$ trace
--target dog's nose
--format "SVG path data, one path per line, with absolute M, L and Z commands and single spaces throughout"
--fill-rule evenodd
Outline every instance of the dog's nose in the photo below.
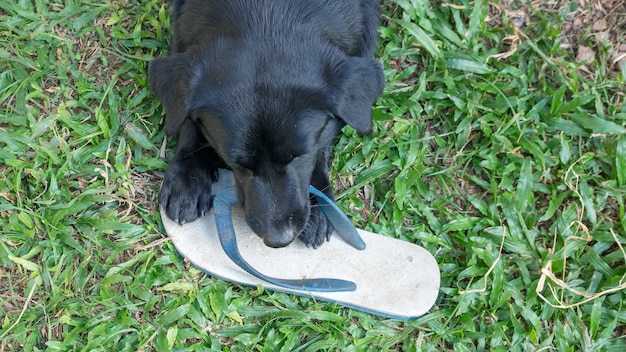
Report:
M 282 248 L 287 246 L 293 242 L 296 236 L 292 232 L 286 233 L 284 232 L 277 235 L 271 236 L 262 236 L 265 245 L 269 247 L 276 248 Z

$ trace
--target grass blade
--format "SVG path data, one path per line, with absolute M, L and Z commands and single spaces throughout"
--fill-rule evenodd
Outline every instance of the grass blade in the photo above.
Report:
M 462 71 L 480 74 L 486 74 L 494 72 L 488 65 L 478 62 L 470 60 L 464 59 L 446 59 L 445 62 L 448 67 Z
M 599 117 L 584 114 L 580 113 L 575 113 L 570 115 L 570 119 L 582 127 L 592 131 L 594 133 L 601 134 L 618 135 L 622 135 L 626 134 L 626 128 L 608 120 L 597 118 Z
M 515 206 L 518 212 L 523 212 L 528 205 L 529 200 L 532 190 L 533 185 L 532 162 L 528 159 L 524 159 L 519 173 L 519 177 L 518 182 L 515 199 Z
M 626 136 L 620 136 L 617 143 L 616 147 L 615 156 L 615 166 L 616 174 L 619 186 L 624 186 L 626 183 Z
M 424 30 L 414 23 L 404 20 L 396 19 L 395 22 L 402 26 L 405 30 L 406 29 L 429 54 L 436 59 L 441 57 L 441 52 L 438 46 Z

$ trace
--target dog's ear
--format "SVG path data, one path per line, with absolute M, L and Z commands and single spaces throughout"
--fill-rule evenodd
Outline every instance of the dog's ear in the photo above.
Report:
M 382 93 L 384 86 L 384 76 L 381 64 L 373 59 L 356 57 L 350 57 L 345 59 L 332 69 L 330 86 L 332 91 L 331 106 L 331 110 L 335 115 L 354 128 L 358 133 L 363 135 L 371 133 L 372 125 L 371 107 L 373 103 Z
M 149 84 L 151 89 L 161 102 L 166 112 L 166 132 L 170 135 L 175 135 L 189 113 L 190 83 L 190 68 L 191 66 L 186 55 L 182 54 L 177 54 L 172 56 L 157 58 L 151 62 L 149 68 Z

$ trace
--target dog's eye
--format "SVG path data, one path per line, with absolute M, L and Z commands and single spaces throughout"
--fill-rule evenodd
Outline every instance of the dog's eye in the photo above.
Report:
M 274 157 L 274 162 L 278 165 L 286 166 L 290 164 L 293 161 L 300 156 L 300 154 L 296 152 L 283 151 L 281 154 L 276 155 L 275 159 Z
M 292 162 L 296 159 L 302 156 L 302 154 L 296 151 L 292 151 L 288 156 L 289 157 L 285 160 L 287 161 L 286 164 L 288 164 Z

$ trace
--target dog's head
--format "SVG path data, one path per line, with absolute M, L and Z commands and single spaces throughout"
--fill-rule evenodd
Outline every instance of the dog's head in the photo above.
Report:
M 184 53 L 156 59 L 150 65 L 150 86 L 162 103 L 167 115 L 166 132 L 176 135 L 185 118 L 193 120 L 202 131 L 208 142 L 234 172 L 240 201 L 244 208 L 247 222 L 268 246 L 281 247 L 290 244 L 305 227 L 310 215 L 309 184 L 325 188 L 326 171 L 334 139 L 344 125 L 348 124 L 361 134 L 371 133 L 371 104 L 382 93 L 384 78 L 380 64 L 371 59 L 333 55 L 312 65 L 311 59 L 291 71 L 270 64 L 260 69 L 253 54 L 227 46 L 219 48 L 193 48 Z

